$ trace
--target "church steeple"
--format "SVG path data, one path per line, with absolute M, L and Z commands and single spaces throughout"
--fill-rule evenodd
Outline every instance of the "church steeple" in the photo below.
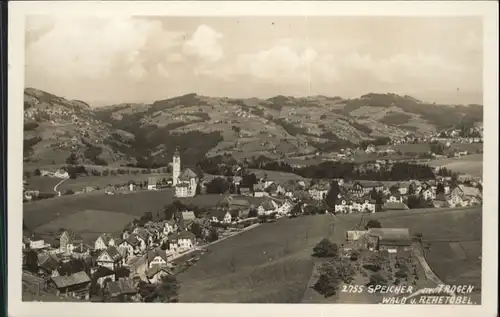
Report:
M 178 148 L 176 148 L 175 152 L 174 152 L 172 165 L 173 169 L 173 185 L 175 186 L 177 185 L 181 170 L 181 163 L 180 154 Z
M 177 147 L 176 148 L 173 156 L 176 157 L 180 157 L 180 153 Z

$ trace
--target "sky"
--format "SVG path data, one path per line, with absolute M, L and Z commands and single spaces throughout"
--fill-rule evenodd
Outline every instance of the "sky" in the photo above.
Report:
M 278 95 L 295 96 L 321 95 L 354 98 L 370 92 L 406 94 L 430 102 L 459 104 L 482 103 L 482 69 L 483 57 L 482 24 L 480 18 L 468 17 L 224 17 L 120 17 L 115 18 L 47 16 L 28 16 L 26 22 L 25 45 L 25 86 L 40 89 L 70 99 L 78 99 L 97 106 L 128 102 L 150 102 L 190 93 L 218 97 L 246 98 L 251 97 L 267 98 Z

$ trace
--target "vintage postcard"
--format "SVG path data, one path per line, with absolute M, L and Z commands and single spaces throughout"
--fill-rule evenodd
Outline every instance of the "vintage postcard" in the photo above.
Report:
M 494 316 L 496 309 L 497 271 L 498 119 L 498 4 L 494 2 L 372 2 L 361 5 L 354 2 L 55 2 L 11 2 L 9 32 L 9 288 L 9 316 L 165 315 L 249 315 L 254 313 L 319 316 L 367 313 L 383 316 L 397 312 L 418 316 Z

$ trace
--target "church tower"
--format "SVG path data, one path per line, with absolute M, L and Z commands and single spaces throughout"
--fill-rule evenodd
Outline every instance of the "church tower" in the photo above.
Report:
M 181 163 L 180 154 L 178 150 L 179 149 L 176 149 L 173 156 L 173 186 L 175 186 L 177 185 L 180 174 L 181 168 Z

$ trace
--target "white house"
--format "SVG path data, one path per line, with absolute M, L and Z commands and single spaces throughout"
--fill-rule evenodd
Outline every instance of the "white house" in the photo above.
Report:
M 348 201 L 344 199 L 340 201 L 340 203 L 335 205 L 335 212 L 338 213 L 349 213 L 351 208 L 351 205 L 347 202 Z
M 402 202 L 403 200 L 401 195 L 397 195 L 398 194 L 394 195 L 390 195 L 388 199 L 389 202 Z
M 47 243 L 46 244 L 44 240 L 30 240 L 29 244 L 30 248 L 30 249 L 37 250 L 45 249 L 50 248 L 50 244 Z
M 316 184 L 312 186 L 311 187 L 308 192 L 312 199 L 317 200 L 322 200 L 325 198 L 329 188 L 329 186 L 322 184 Z
M 113 246 L 115 245 L 115 241 L 110 235 L 106 234 L 103 234 L 97 238 L 95 242 L 94 249 L 97 250 L 103 250 L 107 248 L 109 246 Z
M 193 248 L 196 243 L 196 239 L 195 235 L 191 232 L 187 231 L 181 231 L 177 236 L 178 244 L 180 249 L 187 250 Z
M 372 200 L 364 200 L 361 205 L 361 211 L 365 212 L 374 213 L 375 211 L 375 202 Z
M 176 222 L 172 220 L 169 220 L 164 222 L 163 233 L 163 235 L 167 236 L 169 233 L 173 233 L 173 232 L 177 231 L 177 226 Z
M 279 205 L 277 212 L 281 215 L 285 215 L 289 213 L 292 209 L 293 208 L 293 204 L 288 200 L 286 200 L 280 207 Z
M 268 215 L 275 212 L 278 212 L 278 208 L 279 208 L 278 204 L 273 200 L 269 199 L 260 205 L 257 209 L 259 215 Z
M 147 252 L 147 259 L 148 265 L 147 265 L 150 269 L 156 266 L 167 266 L 168 262 L 169 262 L 173 255 L 172 251 L 168 250 L 154 249 L 156 250 L 151 250 Z
M 433 188 L 427 188 L 429 189 L 422 190 L 421 193 L 424 199 L 427 200 L 432 200 L 436 198 L 435 192 L 431 189 Z
M 157 181 L 155 177 L 149 177 L 148 180 L 148 184 L 147 189 L 150 190 L 156 190 L 157 188 Z
M 164 266 L 155 266 L 151 268 L 149 268 L 146 272 L 146 276 L 148 280 L 151 284 L 155 284 L 160 283 L 163 277 L 166 276 L 172 275 L 171 271 L 168 267 Z
M 123 259 L 121 255 L 118 251 L 114 246 L 110 246 L 105 250 L 101 252 L 96 261 L 96 263 L 100 266 L 106 267 L 110 269 L 110 270 L 114 270 L 119 267 L 120 267 L 123 261 Z

